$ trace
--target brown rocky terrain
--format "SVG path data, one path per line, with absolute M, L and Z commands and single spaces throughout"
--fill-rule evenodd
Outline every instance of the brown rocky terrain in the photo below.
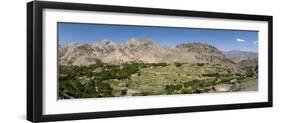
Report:
M 224 52 L 224 53 L 227 58 L 231 60 L 239 66 L 254 66 L 258 65 L 258 54 L 254 52 L 245 51 L 241 51 L 236 50 L 232 51 Z
M 223 53 L 213 46 L 206 44 L 198 43 L 194 43 L 180 44 L 173 48 L 165 47 L 151 40 L 132 39 L 123 44 L 118 44 L 108 40 L 104 40 L 94 44 L 80 44 L 76 43 L 72 44 L 62 45 L 59 46 L 59 64 L 64 65 L 85 65 L 94 64 L 97 58 L 98 59 L 105 63 L 116 64 L 120 64 L 133 62 L 154 63 L 189 63 L 220 63 L 224 64 L 228 66 L 235 67 L 233 62 L 226 58 L 226 57 Z

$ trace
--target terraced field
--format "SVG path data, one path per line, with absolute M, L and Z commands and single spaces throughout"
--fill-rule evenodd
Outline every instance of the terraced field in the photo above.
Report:
M 195 64 L 182 63 L 182 64 L 177 63 L 169 64 L 164 63 L 154 64 L 134 63 L 136 64 L 127 64 L 119 66 L 115 65 L 109 65 L 103 64 L 90 66 L 86 67 L 72 66 L 74 68 L 70 68 L 66 66 L 62 67 L 63 71 L 60 75 L 60 84 L 59 82 L 60 90 L 60 99 L 75 98 L 111 97 L 128 96 L 139 96 L 158 95 L 181 94 L 206 93 L 217 92 L 249 91 L 253 91 L 257 90 L 257 81 L 254 74 L 248 75 L 247 70 L 239 70 L 220 64 L 199 63 Z

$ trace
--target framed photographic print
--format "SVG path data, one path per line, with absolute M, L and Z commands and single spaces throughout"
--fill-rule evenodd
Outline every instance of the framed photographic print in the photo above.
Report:
M 36 1 L 27 4 L 27 120 L 35 122 L 84 119 L 128 116 L 162 114 L 220 110 L 265 107 L 272 107 L 272 16 L 223 13 L 147 8 L 71 3 Z

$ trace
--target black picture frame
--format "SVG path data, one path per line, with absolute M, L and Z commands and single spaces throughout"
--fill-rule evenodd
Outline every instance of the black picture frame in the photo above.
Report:
M 129 116 L 146 115 L 164 114 L 177 113 L 194 112 L 205 111 L 224 110 L 235 109 L 256 108 L 263 107 L 273 107 L 272 84 L 272 80 L 273 76 L 272 71 L 272 66 L 273 52 L 272 48 L 273 43 L 272 39 L 273 35 L 273 16 L 256 15 L 240 14 L 224 13 L 210 12 L 192 11 L 178 10 L 162 9 L 150 8 L 130 7 L 120 6 L 98 5 L 88 4 L 72 3 L 52 2 L 38 1 L 35 1 L 27 3 L 27 120 L 34 122 L 57 121 L 69 120 L 90 119 L 98 118 L 117 117 Z M 250 103 L 233 104 L 215 105 L 200 106 L 182 107 L 174 107 L 172 108 L 166 107 L 154 109 L 125 110 L 119 111 L 94 112 L 86 113 L 59 114 L 57 115 L 43 115 L 42 110 L 43 102 L 42 87 L 43 89 L 42 80 L 42 75 L 43 71 L 42 62 L 42 27 L 42 19 L 43 15 L 42 10 L 46 8 L 55 9 L 77 10 L 96 11 L 108 12 L 131 13 L 145 14 L 156 15 L 160 15 L 196 17 L 213 18 L 232 19 L 247 20 L 264 21 L 268 22 L 268 101 L 264 102 Z

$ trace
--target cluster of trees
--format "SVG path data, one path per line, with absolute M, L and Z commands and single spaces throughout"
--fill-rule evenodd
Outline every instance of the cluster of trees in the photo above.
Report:
M 194 80 L 187 82 L 184 83 L 184 87 L 191 87 L 193 90 L 196 89 L 209 86 L 213 85 L 218 84 L 216 80 L 218 79 L 208 79 L 206 80 Z
M 163 63 L 150 63 L 152 64 L 144 63 L 134 63 L 119 65 L 112 65 L 104 63 L 97 59 L 96 64 L 94 64 L 86 66 L 66 66 L 60 65 L 59 68 L 59 98 L 82 98 L 105 97 L 110 97 L 114 96 L 112 92 L 112 88 L 109 84 L 104 82 L 104 80 L 116 79 L 120 80 L 124 79 L 128 79 L 130 78 L 132 74 L 139 73 L 140 69 L 152 66 L 166 66 L 169 64 Z M 120 95 L 126 95 L 127 91 L 128 90 L 123 90 Z M 95 70 L 100 69 L 99 72 Z M 81 81 L 85 81 L 83 83 L 83 85 Z M 83 78 L 83 80 L 80 79 Z
M 211 86 L 217 84 L 216 81 L 216 79 L 211 79 L 207 80 L 193 80 L 185 82 L 180 82 L 184 84 L 179 84 L 165 85 L 165 88 L 166 94 L 182 94 L 195 93 L 197 89 L 206 87 Z
M 213 73 L 210 73 L 202 74 L 202 76 L 209 77 L 220 77 L 221 75 L 217 72 Z
M 256 78 L 258 78 L 258 66 L 257 64 L 254 70 L 256 75 Z
M 203 90 L 207 88 L 205 87 L 210 87 L 218 84 L 225 83 L 231 83 L 231 79 L 232 80 L 234 79 L 231 77 L 224 77 L 220 78 L 208 79 L 201 80 L 197 80 L 197 79 L 189 81 L 183 82 L 181 82 L 178 84 L 165 85 L 165 90 L 166 94 L 183 94 L 196 93 L 199 91 L 197 90 L 203 89 Z
M 204 66 L 204 63 L 197 63 L 198 66 Z
M 177 67 L 181 67 L 183 64 L 184 63 L 179 63 L 177 62 L 173 64 Z
M 112 91 L 112 89 L 108 83 L 103 83 L 102 81 L 98 80 L 90 80 L 87 84 L 83 85 L 78 81 L 76 80 L 70 80 L 68 81 L 60 81 L 59 90 L 60 98 L 64 99 L 65 98 L 85 98 L 102 97 L 108 97 L 113 96 Z
M 230 77 L 235 75 L 237 74 L 229 74 L 231 73 L 227 74 L 221 74 L 217 72 L 213 73 L 210 73 L 202 74 L 202 76 L 207 77 L 214 77 L 218 78 L 225 77 Z
M 247 66 L 244 68 L 246 71 L 246 76 L 249 77 L 253 77 L 258 75 L 258 65 L 254 66 Z
M 177 91 L 181 90 L 183 86 L 182 84 L 174 84 L 172 85 L 167 85 L 165 86 L 165 90 L 167 94 L 172 94 L 176 92 Z
M 158 95 L 152 92 L 147 91 L 143 91 L 139 93 L 133 93 L 133 96 L 143 96 L 154 95 Z

